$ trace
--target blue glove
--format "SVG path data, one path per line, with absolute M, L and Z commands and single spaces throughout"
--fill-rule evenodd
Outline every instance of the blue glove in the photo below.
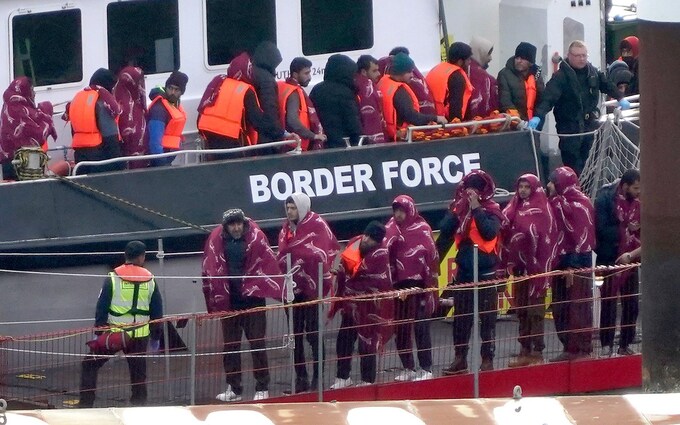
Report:
M 528 128 L 533 129 L 531 130 L 536 130 L 540 124 L 541 120 L 539 117 L 533 117 L 528 123 Z
M 625 99 L 622 99 L 618 101 L 619 105 L 622 110 L 626 110 L 631 108 L 631 105 L 629 101 Z
M 149 343 L 149 351 L 152 352 L 158 352 L 160 349 L 160 340 L 156 339 L 151 339 Z

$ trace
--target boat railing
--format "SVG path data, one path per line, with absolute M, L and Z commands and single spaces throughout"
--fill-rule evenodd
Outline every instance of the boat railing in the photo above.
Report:
M 416 131 L 441 130 L 439 129 L 449 130 L 461 128 L 468 128 L 468 135 L 475 134 L 481 127 L 486 125 L 503 124 L 499 130 L 500 131 L 504 131 L 508 129 L 512 123 L 520 124 L 523 121 L 518 117 L 507 115 L 505 117 L 490 119 L 475 120 L 457 123 L 451 123 L 443 125 L 437 124 L 418 126 L 409 126 L 406 131 L 406 142 L 411 143 L 413 142 L 413 132 Z
M 618 100 L 611 100 L 604 102 L 604 107 L 614 107 L 613 112 L 603 115 L 600 119 L 601 123 L 607 120 L 610 120 L 616 123 L 623 120 L 632 122 L 635 121 L 639 121 L 640 104 L 639 100 L 640 94 L 629 96 L 623 98 L 630 102 L 630 109 L 622 110 L 618 105 Z
M 279 141 L 263 144 L 259 144 L 235 148 L 221 149 L 200 149 L 180 150 L 166 153 L 145 155 L 127 156 L 98 161 L 82 161 L 76 164 L 72 171 L 72 175 L 77 175 L 80 168 L 86 166 L 99 166 L 132 161 L 141 161 L 180 156 L 186 157 L 191 154 L 200 155 L 208 155 L 229 154 L 250 152 L 277 147 L 291 146 L 291 144 L 295 144 L 295 148 L 286 154 L 296 155 L 302 153 L 301 140 L 292 140 Z

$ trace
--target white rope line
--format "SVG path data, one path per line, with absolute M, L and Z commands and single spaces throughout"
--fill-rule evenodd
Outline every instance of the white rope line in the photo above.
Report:
M 48 276 L 77 277 L 100 278 L 108 278 L 110 274 L 64 273 L 66 272 L 52 272 L 32 271 L 20 270 L 0 269 L 0 273 L 37 275 Z M 231 279 L 260 278 L 264 279 L 269 278 L 286 278 L 289 274 L 278 274 L 276 275 L 270 275 L 262 276 L 252 275 L 230 276 L 211 276 L 210 279 Z M 154 279 L 186 279 L 197 280 L 205 278 L 205 276 L 183 276 L 161 275 L 154 275 Z M 147 278 L 147 276 L 127 276 L 130 278 Z M 298 271 L 294 267 L 290 273 L 291 275 Z M 301 266 L 295 266 L 298 268 Z
M 532 132 L 532 133 L 536 133 L 538 134 L 551 136 L 568 137 L 578 137 L 590 135 L 594 135 L 600 130 L 598 129 L 592 131 L 580 133 L 568 133 L 570 134 L 562 133 L 554 133 L 547 131 L 541 131 L 530 129 L 528 130 Z

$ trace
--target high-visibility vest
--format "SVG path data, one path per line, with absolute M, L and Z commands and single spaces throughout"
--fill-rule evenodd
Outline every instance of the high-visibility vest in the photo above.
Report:
M 181 104 L 176 107 L 169 102 L 162 96 L 157 96 L 152 102 L 148 109 L 151 109 L 156 102 L 161 102 L 170 116 L 170 121 L 166 124 L 164 134 L 162 138 L 162 146 L 167 149 L 174 150 L 178 150 L 182 139 L 182 133 L 187 119 L 187 115 Z
M 71 124 L 73 132 L 72 143 L 72 148 L 88 148 L 100 146 L 102 142 L 102 136 L 98 128 L 96 118 L 95 109 L 99 94 L 96 90 L 82 90 L 76 94 L 70 104 L 68 114 Z
M 200 115 L 198 121 L 198 127 L 199 131 L 207 131 L 234 139 L 241 140 L 248 145 L 253 145 L 257 143 L 257 133 L 246 123 L 245 116 L 245 96 L 249 89 L 255 93 L 253 86 L 244 82 L 229 78 L 225 78 L 220 86 L 216 101 L 213 105 L 206 107 Z
M 361 241 L 361 237 L 358 237 L 355 242 L 349 244 L 341 254 L 341 258 L 344 267 L 350 277 L 353 277 L 357 272 L 361 264 L 362 260 L 361 255 L 359 250 L 359 246 Z
M 442 62 L 434 67 L 426 76 L 426 81 L 432 93 L 435 105 L 436 113 L 443 116 L 448 117 L 450 112 L 449 107 L 449 100 L 448 81 L 451 75 L 455 72 L 461 72 L 465 80 L 466 84 L 465 90 L 463 96 L 461 115 L 461 121 L 465 117 L 470 99 L 472 95 L 473 87 L 466 72 L 459 66 L 446 62 Z
M 535 105 L 537 94 L 537 90 L 536 83 L 534 75 L 530 75 L 525 81 L 526 102 L 527 110 L 527 115 L 529 119 L 533 118 Z
M 391 141 L 396 141 L 397 139 L 398 122 L 396 109 L 394 106 L 394 97 L 396 92 L 399 87 L 403 87 L 407 92 L 411 98 L 413 106 L 416 111 L 420 110 L 417 97 L 411 88 L 405 83 L 395 81 L 387 75 L 384 75 L 378 83 L 378 89 L 382 94 L 381 98 L 383 107 L 383 113 L 386 124 L 386 134 Z M 403 122 L 401 127 L 407 127 L 409 123 Z
M 112 285 L 112 297 L 109 309 L 108 323 L 114 331 L 125 331 L 131 338 L 141 338 L 150 335 L 149 322 L 151 297 L 155 289 L 155 282 L 152 274 L 144 268 L 130 264 L 126 264 L 116 268 L 113 272 L 109 273 Z
M 277 81 L 278 89 L 279 109 L 283 128 L 286 128 L 286 104 L 289 97 L 292 93 L 297 92 L 300 100 L 299 103 L 299 119 L 304 127 L 311 130 L 311 123 L 309 117 L 309 113 L 305 95 L 301 87 L 282 81 Z M 302 150 L 307 151 L 309 146 L 310 140 L 308 139 L 301 139 L 301 146 Z
M 497 252 L 498 240 L 498 235 L 491 240 L 487 240 L 483 239 L 479 231 L 474 218 L 472 218 L 468 237 L 469 237 L 473 244 L 477 244 L 479 249 L 483 252 L 489 254 Z M 459 247 L 463 239 L 462 235 L 456 235 L 455 240 L 456 246 Z

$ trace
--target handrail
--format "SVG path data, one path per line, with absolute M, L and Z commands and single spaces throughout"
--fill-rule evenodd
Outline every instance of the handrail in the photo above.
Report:
M 185 156 L 191 154 L 207 155 L 246 152 L 259 150 L 274 147 L 287 146 L 293 143 L 297 145 L 292 151 L 287 152 L 287 154 L 296 155 L 302 153 L 301 140 L 290 139 L 292 140 L 277 141 L 269 143 L 235 148 L 221 149 L 204 149 L 182 150 L 159 154 L 144 155 L 120 157 L 98 161 L 82 161 L 76 164 L 72 171 L 72 175 L 76 176 L 80 166 L 99 165 L 105 165 L 120 162 L 136 161 L 172 157 L 180 155 Z
M 631 102 L 631 109 L 637 107 L 639 107 L 639 102 L 640 94 L 635 94 L 637 95 L 633 95 L 622 98 L 624 99 L 630 102 Z M 610 100 L 603 103 L 604 106 L 611 106 L 613 107 L 618 106 L 618 100 L 614 99 Z M 634 103 L 632 102 L 637 101 L 639 101 L 638 102 Z
M 480 126 L 488 124 L 504 123 L 501 131 L 505 130 L 513 122 L 520 123 L 523 121 L 518 117 L 516 117 L 506 114 L 507 117 L 482 120 L 474 120 L 458 123 L 451 123 L 443 125 L 438 124 L 418 126 L 411 126 L 407 127 L 406 142 L 411 143 L 413 142 L 413 131 L 433 130 L 442 129 L 447 129 L 464 128 L 473 127 L 469 134 L 473 134 L 478 130 Z

